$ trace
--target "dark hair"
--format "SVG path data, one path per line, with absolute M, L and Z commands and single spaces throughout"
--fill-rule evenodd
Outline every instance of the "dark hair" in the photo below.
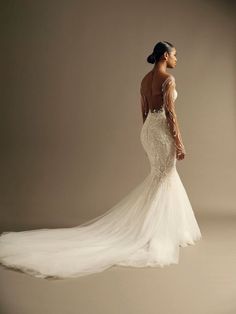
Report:
M 166 41 L 159 41 L 154 47 L 152 54 L 150 54 L 147 58 L 147 62 L 153 64 L 156 62 L 158 62 L 162 55 L 167 51 L 169 54 L 171 51 L 173 47 L 174 49 L 174 46 L 170 43 Z

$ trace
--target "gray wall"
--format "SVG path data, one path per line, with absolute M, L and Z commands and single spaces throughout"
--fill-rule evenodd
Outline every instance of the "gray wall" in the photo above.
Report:
M 8 1 L 1 5 L 1 64 L 2 85 L 1 102 L 1 178 L 0 182 L 1 230 L 20 230 L 29 228 L 71 226 L 77 225 L 104 212 L 122 198 L 148 174 L 150 168 L 139 139 L 142 123 L 139 99 L 139 87 L 141 79 L 152 67 L 145 59 L 159 40 L 171 41 L 177 49 L 178 64 L 174 70 L 168 69 L 176 78 L 178 95 L 176 107 L 187 155 L 185 159 L 177 164 L 179 173 L 196 214 L 207 213 L 235 213 L 236 133 L 235 84 L 235 8 L 233 2 L 180 0 L 180 1 Z

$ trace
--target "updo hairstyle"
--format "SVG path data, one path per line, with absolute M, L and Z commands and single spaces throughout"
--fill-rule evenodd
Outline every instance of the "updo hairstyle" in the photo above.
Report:
M 172 49 L 174 46 L 170 43 L 166 41 L 161 41 L 157 43 L 154 48 L 152 54 L 150 54 L 147 58 L 147 62 L 153 64 L 156 62 L 158 62 L 163 54 L 166 52 L 170 53 L 172 50 Z

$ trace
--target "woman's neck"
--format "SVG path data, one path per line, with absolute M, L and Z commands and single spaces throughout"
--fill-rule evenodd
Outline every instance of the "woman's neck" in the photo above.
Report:
M 167 65 L 165 61 L 161 61 L 157 62 L 154 66 L 152 71 L 155 73 L 155 72 L 159 72 L 166 73 Z

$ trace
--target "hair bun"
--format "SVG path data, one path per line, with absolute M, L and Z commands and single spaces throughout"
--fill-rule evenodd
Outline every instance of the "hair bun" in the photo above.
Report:
M 153 64 L 155 63 L 155 57 L 153 53 L 151 54 L 147 57 L 147 62 Z
M 164 53 L 167 52 L 168 52 L 168 55 L 171 52 L 174 46 L 169 42 L 165 41 L 160 41 L 155 45 L 151 54 L 147 57 L 146 61 L 149 63 L 153 64 L 159 62 L 159 61 Z

